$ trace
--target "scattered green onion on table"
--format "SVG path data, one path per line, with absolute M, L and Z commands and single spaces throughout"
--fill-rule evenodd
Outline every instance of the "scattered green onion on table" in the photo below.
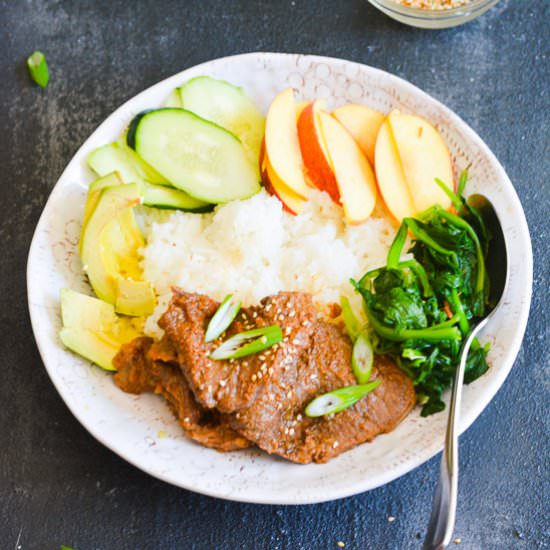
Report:
M 45 57 L 43 53 L 39 51 L 35 51 L 27 58 L 26 62 L 31 79 L 36 83 L 43 88 L 45 88 L 49 81 L 49 72 Z

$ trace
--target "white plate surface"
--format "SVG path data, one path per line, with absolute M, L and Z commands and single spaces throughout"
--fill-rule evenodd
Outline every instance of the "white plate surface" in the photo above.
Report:
M 511 277 L 502 309 L 485 331 L 482 339 L 492 343 L 489 359 L 491 367 L 488 373 L 465 389 L 461 430 L 465 430 L 486 407 L 509 373 L 520 347 L 528 316 L 532 282 L 532 252 L 525 216 L 513 186 L 502 167 L 486 145 L 456 114 L 411 84 L 380 70 L 349 61 L 313 56 L 270 53 L 253 53 L 211 61 L 184 71 L 155 85 L 128 101 L 104 121 L 73 157 L 54 188 L 37 226 L 28 259 L 28 299 L 34 334 L 46 368 L 56 388 L 76 418 L 102 443 L 128 461 L 151 475 L 183 488 L 226 499 L 258 503 L 299 504 L 332 500 L 378 487 L 408 472 L 426 461 L 441 449 L 446 419 L 445 413 L 421 418 L 417 409 L 392 433 L 380 436 L 372 443 L 362 445 L 323 465 L 296 465 L 257 451 L 244 451 L 224 454 L 204 448 L 186 439 L 161 398 L 151 395 L 131 396 L 116 389 L 111 376 L 63 348 L 57 335 L 60 328 L 59 290 L 64 287 L 90 292 L 76 252 L 87 186 L 93 177 L 85 165 L 87 154 L 95 148 L 117 138 L 136 113 L 160 105 L 172 88 L 195 76 L 210 75 L 242 86 L 264 111 L 278 91 L 292 85 L 303 98 L 326 98 L 331 108 L 347 102 L 362 103 L 384 112 L 394 108 L 424 116 L 438 128 L 450 148 L 457 171 L 472 163 L 468 193 L 482 192 L 492 200 L 502 217 L 511 263 Z

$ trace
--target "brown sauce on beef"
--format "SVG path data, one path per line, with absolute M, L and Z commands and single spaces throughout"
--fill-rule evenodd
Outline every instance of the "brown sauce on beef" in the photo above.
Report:
M 340 328 L 319 318 L 310 296 L 302 293 L 282 292 L 266 298 L 257 306 L 243 308 L 227 332 L 215 342 L 205 344 L 204 335 L 209 321 L 219 304 L 206 296 L 175 289 L 173 299 L 159 323 L 166 333 L 164 339 L 158 343 L 146 338 L 137 339 L 123 347 L 115 359 L 115 365 L 119 370 L 114 381 L 121 389 L 135 393 L 152 391 L 165 397 L 188 435 L 200 443 L 222 450 L 233 450 L 254 444 L 266 451 L 299 463 L 324 462 L 337 455 L 396 427 L 415 405 L 415 392 L 410 379 L 387 358 L 376 357 L 371 380 L 381 379 L 381 386 L 353 406 L 334 415 L 313 419 L 304 416 L 305 406 L 317 395 L 356 383 L 351 368 L 351 342 Z M 237 360 L 215 361 L 207 356 L 226 338 L 236 333 L 273 324 L 281 326 L 284 341 L 261 353 Z

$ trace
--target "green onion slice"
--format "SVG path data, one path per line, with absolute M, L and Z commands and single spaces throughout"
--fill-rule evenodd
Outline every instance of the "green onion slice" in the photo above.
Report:
M 237 315 L 241 307 L 241 301 L 233 298 L 233 294 L 228 294 L 224 299 L 211 319 L 208 325 L 205 336 L 205 342 L 207 343 L 216 339 L 229 327 Z
M 258 353 L 273 346 L 281 341 L 283 337 L 281 328 L 277 325 L 269 326 L 251 330 L 234 335 L 224 342 L 208 356 L 212 359 L 217 360 L 234 359 Z
M 43 53 L 39 51 L 34 51 L 27 59 L 27 65 L 31 79 L 36 83 L 43 88 L 45 88 L 49 81 L 49 72 L 45 57 Z
M 374 357 L 373 347 L 368 337 L 365 333 L 361 333 L 357 338 L 353 347 L 352 356 L 352 370 L 359 384 L 366 384 L 369 380 L 372 368 Z
M 342 310 L 342 316 L 345 324 L 346 330 L 351 340 L 355 341 L 360 334 L 362 329 L 361 324 L 355 315 L 350 305 L 349 300 L 346 296 L 340 296 L 340 303 Z
M 370 383 L 361 385 L 355 385 L 344 387 L 338 389 L 319 396 L 312 400 L 307 406 L 305 410 L 306 416 L 314 418 L 339 412 L 351 406 L 378 387 L 382 381 L 377 380 Z

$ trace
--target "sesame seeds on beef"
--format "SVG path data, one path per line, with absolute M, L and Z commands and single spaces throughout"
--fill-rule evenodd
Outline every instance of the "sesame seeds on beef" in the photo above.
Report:
M 125 391 L 153 391 L 161 394 L 168 400 L 188 435 L 203 444 L 223 450 L 242 448 L 254 444 L 266 451 L 298 463 L 324 462 L 381 433 L 392 430 L 408 413 L 415 404 L 415 391 L 409 378 L 388 359 L 377 357 L 371 378 L 383 382 L 372 393 L 344 411 L 319 418 L 308 418 L 304 413 L 305 406 L 316 396 L 356 382 L 351 369 L 351 342 L 338 326 L 321 318 L 307 293 L 283 292 L 263 299 L 259 305 L 242 309 L 228 330 L 216 342 L 204 343 L 206 329 L 219 304 L 206 296 L 175 289 L 169 306 L 159 322 L 165 333 L 164 339 L 154 345 L 150 339 L 138 339 L 122 348 L 115 361 L 119 371 L 114 380 Z M 284 337 L 281 342 L 261 352 L 238 359 L 212 360 L 209 354 L 226 339 L 237 332 L 278 324 Z

